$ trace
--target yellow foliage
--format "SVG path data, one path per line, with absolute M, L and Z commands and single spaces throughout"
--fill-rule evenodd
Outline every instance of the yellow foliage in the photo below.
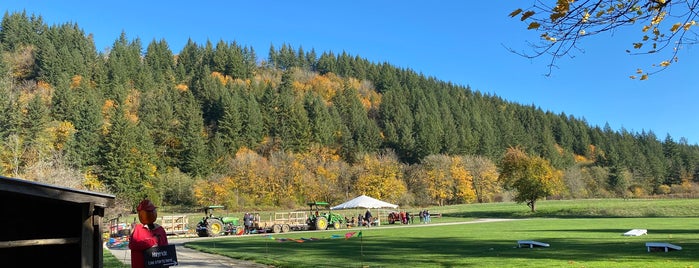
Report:
M 111 113 L 118 105 L 114 100 L 108 99 L 107 98 L 101 108 L 101 112 L 104 119 L 102 129 L 103 134 L 107 134 L 108 132 L 109 126 L 111 126 Z
M 558 40 L 554 37 L 552 37 L 547 34 L 549 33 L 545 33 L 541 35 L 542 38 L 548 41 L 552 42 L 556 42 Z
M 303 83 L 299 81 L 294 81 L 292 84 L 293 91 L 297 93 L 300 93 L 301 96 L 302 94 L 310 89 L 310 85 Z
M 678 22 L 679 23 L 676 23 L 672 26 L 670 30 L 671 32 L 675 32 L 678 31 L 682 24 Z
M 82 184 L 85 188 L 87 190 L 91 191 L 95 191 L 100 190 L 104 188 L 104 186 L 100 180 L 98 178 L 97 174 L 95 174 L 93 170 L 88 170 L 84 175 L 83 181 Z
M 326 103 L 329 103 L 332 98 L 339 92 L 342 90 L 342 80 L 333 73 L 328 73 L 323 75 L 316 75 L 308 82 L 311 89 L 312 90 L 320 95 Z
M 653 25 L 656 25 L 663 21 L 667 13 L 664 11 L 657 14 L 655 15 L 651 21 L 652 26 Z
M 212 77 L 218 79 L 219 81 L 222 85 L 226 85 L 229 80 L 232 79 L 228 76 L 224 76 L 223 74 L 213 71 L 211 74 Z
M 80 87 L 83 77 L 79 75 L 74 75 L 71 79 L 70 88 L 73 89 L 79 87 Z
M 372 83 L 366 80 L 360 81 L 354 78 L 349 78 L 348 83 L 349 87 L 356 88 L 359 95 L 359 99 L 366 110 L 377 109 L 380 104 L 381 100 L 381 95 L 377 93 Z
M 407 191 L 407 187 L 401 177 L 400 167 L 400 163 L 394 155 L 387 156 L 372 154 L 365 154 L 359 158 L 358 165 L 364 169 L 358 175 L 355 187 L 357 193 L 369 195 L 379 199 L 396 200 Z
M 130 121 L 135 123 L 138 122 L 138 110 L 140 106 L 140 94 L 141 94 L 138 90 L 132 89 L 127 96 L 124 102 L 125 110 L 125 115 L 126 119 Z
M 587 158 L 587 157 L 580 155 L 574 155 L 574 159 L 575 163 L 581 163 L 590 164 L 594 162 L 593 160 Z
M 103 116 L 108 114 L 110 111 L 111 110 L 117 107 L 117 105 L 115 101 L 110 99 L 106 99 L 101 109 Z
M 175 89 L 179 90 L 180 92 L 184 92 L 188 90 L 188 86 L 185 84 L 179 84 L 175 86 Z
M 37 87 L 38 89 L 43 91 L 44 90 L 50 89 L 52 88 L 50 84 L 45 81 L 38 81 L 37 83 Z
M 53 138 L 53 147 L 57 150 L 62 150 L 69 139 L 76 131 L 72 123 L 68 121 L 59 122 L 57 126 L 49 128 L 49 132 L 52 133 Z
M 592 15 L 586 11 L 585 10 L 585 14 L 584 12 L 581 22 L 582 20 L 582 23 L 585 23 L 589 21 L 589 17 Z
M 538 29 L 540 27 L 540 23 L 536 22 L 531 22 L 528 27 L 527 29 L 529 30 L 534 29 Z

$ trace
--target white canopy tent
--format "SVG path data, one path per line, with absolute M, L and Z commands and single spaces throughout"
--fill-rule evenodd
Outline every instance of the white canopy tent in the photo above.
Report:
M 398 208 L 398 205 L 393 204 L 376 199 L 365 195 L 362 195 L 357 197 L 339 205 L 330 208 L 331 210 L 352 209 L 364 208 L 367 209 L 374 209 L 391 208 L 393 209 Z M 379 209 L 378 213 L 379 223 L 380 226 L 381 212 Z
M 357 197 L 339 205 L 330 208 L 333 210 L 345 209 L 364 208 L 371 209 L 374 208 L 397 208 L 398 205 L 393 204 L 376 199 L 365 195 L 362 195 Z

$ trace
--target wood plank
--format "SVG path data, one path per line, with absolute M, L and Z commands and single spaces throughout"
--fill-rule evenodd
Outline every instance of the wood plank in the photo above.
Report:
M 64 238 L 42 239 L 23 240 L 7 241 L 0 241 L 0 249 L 5 248 L 9 248 L 29 246 L 34 246 L 55 245 L 76 244 L 80 242 L 80 237 L 73 237 L 71 238 Z
M 528 248 L 533 248 L 534 246 L 547 247 L 551 246 L 547 243 L 539 242 L 540 241 L 526 240 L 518 240 L 517 243 L 518 243 L 518 247 L 522 248 L 522 245 L 527 245 L 530 247 Z

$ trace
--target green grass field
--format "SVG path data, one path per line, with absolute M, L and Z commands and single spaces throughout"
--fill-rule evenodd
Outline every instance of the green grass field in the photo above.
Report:
M 276 267 L 690 267 L 699 266 L 699 207 L 699 200 L 678 199 L 672 200 L 604 200 L 540 201 L 537 213 L 530 213 L 525 205 L 510 203 L 479 204 L 429 208 L 432 212 L 443 212 L 444 218 L 433 219 L 432 225 L 416 224 L 412 227 L 396 228 L 357 228 L 337 231 L 315 232 L 293 232 L 282 235 L 246 237 L 225 237 L 218 239 L 189 242 L 187 246 L 203 251 L 272 265 Z M 666 242 L 681 246 L 682 251 L 658 252 L 647 252 L 645 242 Z M 514 221 L 445 225 L 438 227 L 438 223 L 468 222 L 477 218 L 510 218 Z M 550 244 L 548 248 L 517 248 L 517 240 L 535 240 Z M 648 229 L 648 235 L 634 237 L 621 235 L 630 229 Z M 331 237 L 362 230 L 362 238 L 355 236 L 349 239 Z M 278 242 L 283 238 L 297 240 L 303 238 L 316 238 L 319 240 L 300 243 L 294 241 Z

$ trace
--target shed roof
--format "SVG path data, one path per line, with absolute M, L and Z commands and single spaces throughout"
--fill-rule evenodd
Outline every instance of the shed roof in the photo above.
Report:
M 92 203 L 96 206 L 107 208 L 114 205 L 115 196 L 109 194 L 80 190 L 63 187 L 37 182 L 0 176 L 0 192 L 6 192 L 59 200 L 76 203 Z

